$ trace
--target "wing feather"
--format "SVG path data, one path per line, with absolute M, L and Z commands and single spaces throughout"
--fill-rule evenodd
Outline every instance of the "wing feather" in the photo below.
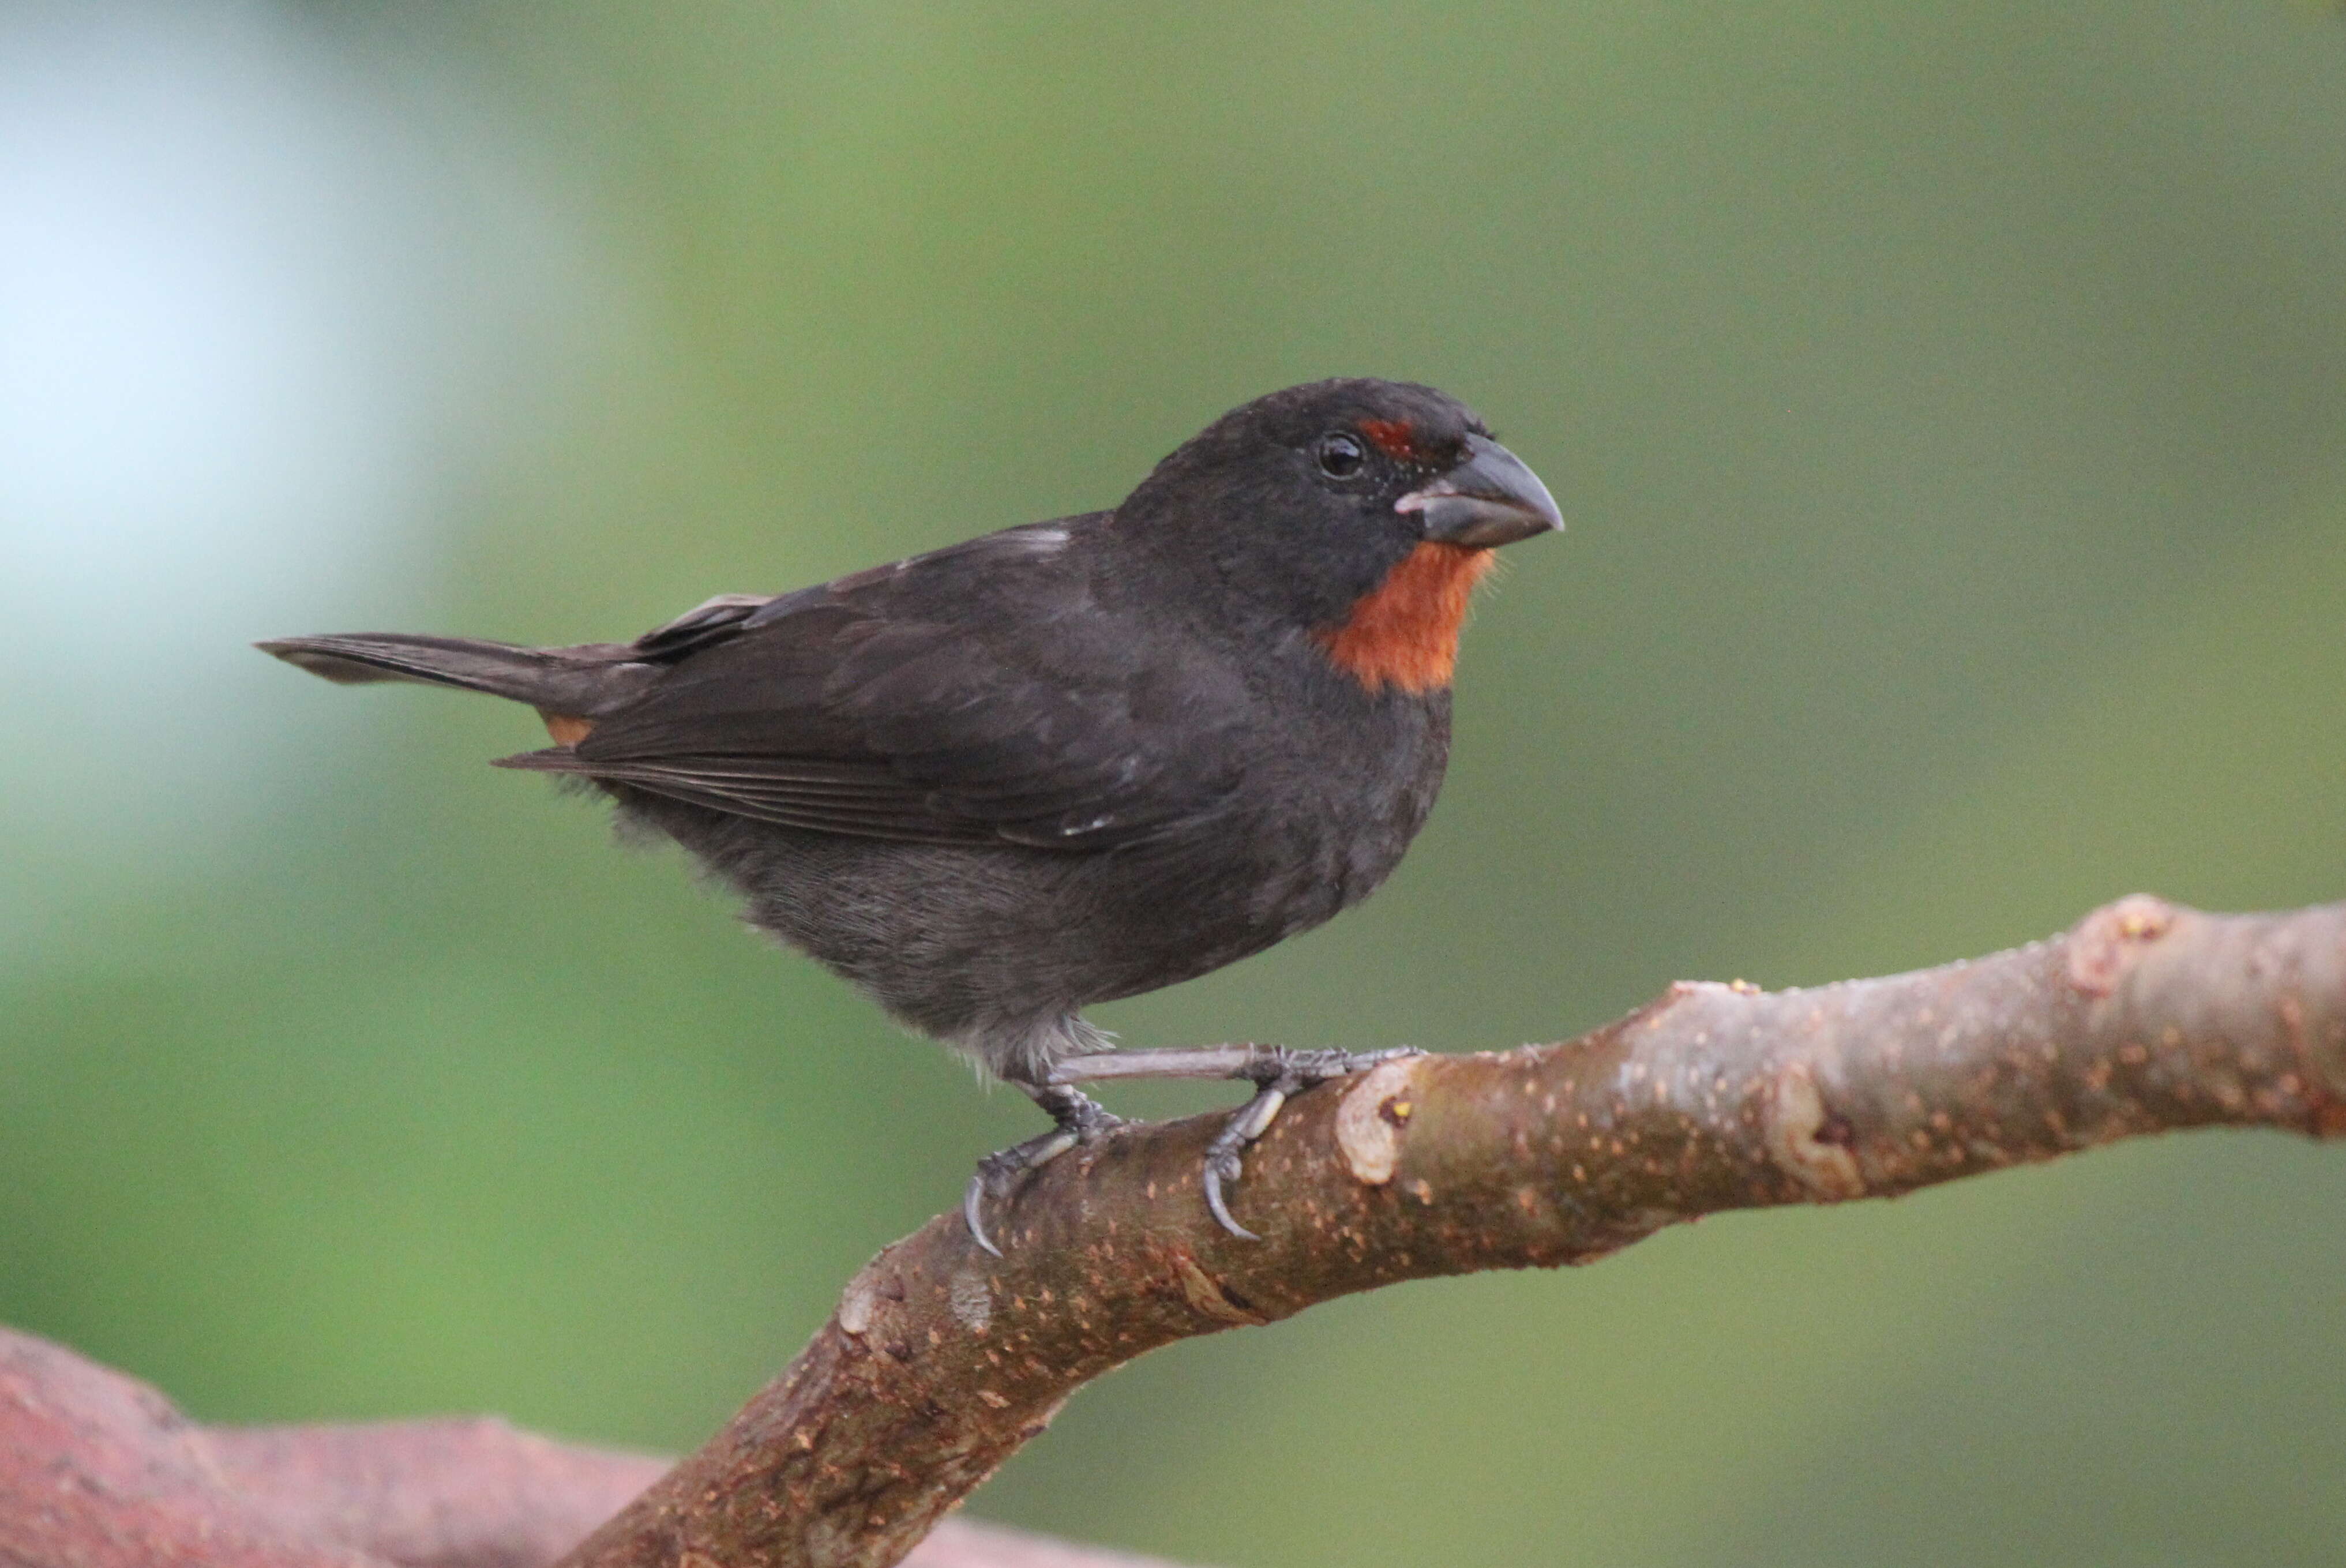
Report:
M 1190 653 L 1167 678 L 1124 620 L 1105 613 L 1085 565 L 1064 547 L 1072 533 L 1103 522 L 1100 515 L 1001 533 L 770 601 L 735 596 L 713 600 L 641 640 L 648 658 L 674 661 L 641 700 L 604 718 L 576 747 L 509 759 L 510 765 L 607 779 L 735 815 L 820 831 L 928 843 L 1010 842 L 1072 850 L 1104 850 L 1169 831 L 1222 808 L 1235 790 L 1252 700 L 1238 673 Z

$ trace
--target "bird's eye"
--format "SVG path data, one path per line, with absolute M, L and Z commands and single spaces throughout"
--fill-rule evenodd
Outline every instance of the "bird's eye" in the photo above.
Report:
M 1319 466 L 1329 476 L 1340 479 L 1349 478 L 1359 473 L 1365 461 L 1365 453 L 1360 443 L 1349 434 L 1336 433 L 1323 436 L 1317 444 L 1316 456 Z

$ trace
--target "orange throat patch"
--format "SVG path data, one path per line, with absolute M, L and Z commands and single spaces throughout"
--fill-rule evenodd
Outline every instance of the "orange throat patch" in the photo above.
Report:
M 1391 571 L 1382 584 L 1355 602 L 1343 622 L 1312 634 L 1332 661 L 1373 693 L 1390 683 L 1415 695 L 1448 686 L 1452 681 L 1459 638 L 1474 587 L 1494 564 L 1492 551 L 1430 542 L 1419 545 Z

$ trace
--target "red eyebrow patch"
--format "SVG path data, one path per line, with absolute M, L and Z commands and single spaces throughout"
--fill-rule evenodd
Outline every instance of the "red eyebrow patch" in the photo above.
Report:
M 1426 454 L 1418 443 L 1416 431 L 1410 422 L 1403 420 L 1363 420 L 1359 427 L 1368 439 L 1389 456 L 1399 461 L 1413 462 L 1423 460 Z

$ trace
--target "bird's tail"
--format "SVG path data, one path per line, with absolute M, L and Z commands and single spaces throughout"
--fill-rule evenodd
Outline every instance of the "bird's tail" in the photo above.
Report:
M 333 682 L 349 684 L 402 680 L 456 687 L 523 702 L 550 712 L 592 714 L 633 684 L 628 675 L 649 675 L 648 669 L 625 663 L 627 650 L 618 647 L 533 648 L 483 640 L 383 633 L 368 633 L 284 638 L 256 644 L 261 650 Z

